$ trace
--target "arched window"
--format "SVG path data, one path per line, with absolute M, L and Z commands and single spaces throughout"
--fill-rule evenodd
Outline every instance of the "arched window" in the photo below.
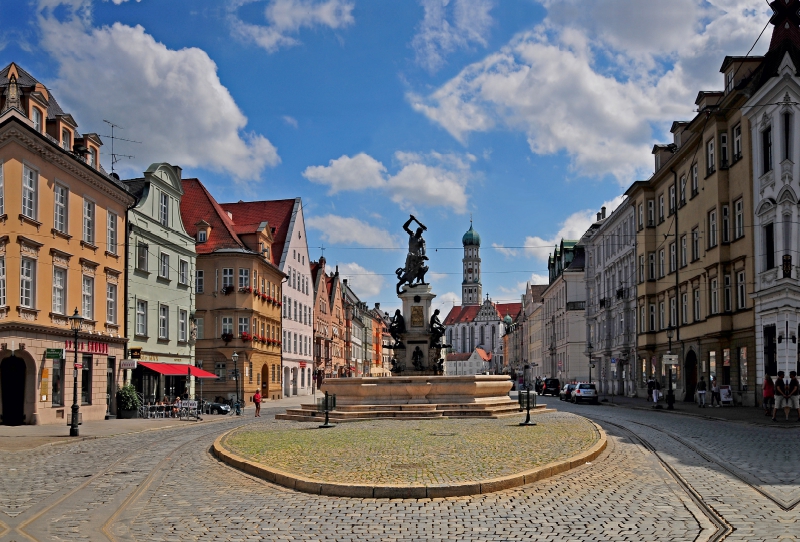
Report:
M 464 327 L 462 327 L 461 330 L 461 353 L 462 353 L 466 351 L 466 331 Z
M 491 349 L 494 350 L 495 348 L 496 329 L 495 325 L 492 325 L 491 336 Z

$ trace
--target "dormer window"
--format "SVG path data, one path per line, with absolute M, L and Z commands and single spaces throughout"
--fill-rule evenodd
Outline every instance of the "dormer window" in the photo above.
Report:
M 61 145 L 63 149 L 69 151 L 71 148 L 71 136 L 69 130 L 65 129 L 62 129 L 61 140 Z
M 656 154 L 655 157 L 655 171 L 657 171 L 661 168 L 660 154 Z
M 32 107 L 32 120 L 34 125 L 34 129 L 38 132 L 42 132 L 42 112 L 36 107 Z
M 205 230 L 199 230 L 197 234 L 197 241 L 201 243 L 206 242 L 207 240 L 207 234 Z
M 734 70 L 730 70 L 726 75 L 726 80 L 725 89 L 726 93 L 728 93 L 732 91 L 734 87 Z
M 88 165 L 94 168 L 97 168 L 97 153 L 96 149 L 93 148 L 92 147 L 87 155 L 87 161 Z
M 163 192 L 160 192 L 159 205 L 159 221 L 163 227 L 167 227 L 169 224 L 169 195 Z

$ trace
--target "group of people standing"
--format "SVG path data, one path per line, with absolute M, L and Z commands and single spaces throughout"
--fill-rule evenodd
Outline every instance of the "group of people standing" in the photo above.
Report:
M 777 421 L 776 415 L 779 410 L 783 409 L 785 416 L 785 420 L 789 422 L 789 414 L 792 409 L 796 410 L 798 414 L 798 420 L 800 423 L 800 382 L 798 380 L 796 371 L 790 371 L 788 380 L 785 380 L 785 371 L 778 371 L 777 378 L 773 381 L 770 375 L 765 375 L 762 386 L 763 394 L 763 405 L 767 416 L 771 414 L 773 421 Z

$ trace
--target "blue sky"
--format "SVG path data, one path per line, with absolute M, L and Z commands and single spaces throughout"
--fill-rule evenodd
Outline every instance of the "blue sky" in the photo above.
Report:
M 393 271 L 404 262 L 402 224 L 411 212 L 426 224 L 434 290 L 448 308 L 460 295 L 460 240 L 472 216 L 483 241 L 484 292 L 499 302 L 517 300 L 528 280 L 539 282 L 546 276 L 546 251 L 562 236 L 578 238 L 601 205 L 615 206 L 631 181 L 651 175 L 651 145 L 666 141 L 671 120 L 691 118 L 695 93 L 723 86 L 719 68 L 725 55 L 744 55 L 768 20 L 765 3 L 752 0 L 439 0 L 39 0 L 24 2 L 1 1 L 0 63 L 15 61 L 52 89 L 64 109 L 74 114 L 82 131 L 106 134 L 105 118 L 123 126 L 118 135 L 142 144 L 119 142 L 115 152 L 136 156 L 115 164 L 122 177 L 139 175 L 151 162 L 164 161 L 182 166 L 186 177 L 199 177 L 220 201 L 303 197 L 311 256 L 317 258 L 324 242 L 328 263 L 339 265 L 363 300 L 396 306 Z M 769 29 L 753 53 L 765 51 Z

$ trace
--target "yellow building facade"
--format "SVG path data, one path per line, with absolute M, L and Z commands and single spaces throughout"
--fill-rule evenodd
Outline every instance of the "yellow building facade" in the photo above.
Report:
M 73 396 L 73 379 L 77 371 L 79 401 L 83 420 L 98 420 L 115 411 L 114 395 L 121 378 L 117 362 L 122 359 L 126 341 L 123 330 L 124 276 L 124 245 L 127 209 L 135 200 L 116 179 L 105 174 L 98 161 L 102 141 L 94 134 L 79 134 L 73 117 L 63 112 L 47 89 L 21 68 L 12 63 L 0 72 L 0 81 L 7 89 L 0 102 L 0 300 L 0 414 L 4 425 L 66 423 Z M 68 319 L 76 308 L 84 319 L 77 346 L 78 370 L 73 368 L 76 350 Z

